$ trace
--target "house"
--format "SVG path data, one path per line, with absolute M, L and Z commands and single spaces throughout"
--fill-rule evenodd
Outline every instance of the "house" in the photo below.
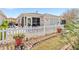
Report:
M 0 11 L 0 25 L 1 25 L 3 20 L 7 18 L 7 15 L 6 17 L 2 11 Z
M 24 13 L 20 14 L 17 18 L 17 21 L 19 25 L 19 26 L 26 27 L 31 27 L 44 26 L 44 25 L 47 26 L 53 25 L 57 25 L 61 23 L 61 20 L 59 16 L 51 15 L 52 14 L 47 14 L 33 13 Z
M 7 20 L 10 24 L 10 22 L 16 23 L 16 18 L 7 18 Z
M 4 29 L 1 31 L 2 35 L 1 40 L 2 38 L 2 40 L 4 44 L 4 39 L 6 39 L 6 41 L 11 38 L 8 37 L 12 36 L 12 37 L 16 34 L 18 34 L 23 33 L 25 36 L 25 38 L 36 38 L 42 36 L 44 36 L 50 34 L 58 32 L 57 31 L 57 26 L 61 25 L 62 20 L 61 20 L 60 16 L 50 15 L 52 14 L 47 14 L 33 13 L 23 13 L 19 15 L 16 19 L 16 23 L 18 23 L 17 27 L 16 25 L 15 27 L 14 24 L 9 23 L 10 27 L 9 29 L 4 30 Z M 9 22 L 11 19 L 11 23 L 13 19 L 14 21 L 14 18 L 9 18 L 3 17 L 4 20 L 6 18 Z M 7 38 L 4 38 L 4 34 L 6 31 L 6 36 L 5 37 Z
M 6 17 L 2 11 L 0 11 L 0 20 L 7 18 L 7 15 Z
M 9 26 L 11 28 L 15 27 L 16 23 L 16 18 L 6 18 L 7 22 L 8 20 Z

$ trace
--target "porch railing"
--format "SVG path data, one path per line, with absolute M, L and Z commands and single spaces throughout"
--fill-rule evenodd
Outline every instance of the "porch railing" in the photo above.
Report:
M 9 42 L 7 41 L 12 40 L 14 35 L 20 33 L 26 34 L 25 35 L 27 38 L 35 36 L 41 36 L 51 33 L 56 32 L 57 25 L 53 25 L 55 26 L 45 26 L 33 27 L 19 28 L 9 28 L 5 30 L 3 29 L 4 30 L 0 30 L 0 43 L 3 43 L 4 45 L 4 42 Z M 63 25 L 60 26 L 63 28 Z

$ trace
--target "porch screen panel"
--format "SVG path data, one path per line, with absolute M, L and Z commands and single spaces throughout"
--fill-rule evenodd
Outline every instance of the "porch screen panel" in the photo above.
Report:
M 32 20 L 32 26 L 40 26 L 40 18 L 33 17 Z

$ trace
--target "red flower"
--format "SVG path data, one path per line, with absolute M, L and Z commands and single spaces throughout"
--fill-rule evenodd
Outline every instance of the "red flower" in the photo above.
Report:
M 21 39 L 16 39 L 16 46 L 17 46 L 21 45 L 22 41 Z

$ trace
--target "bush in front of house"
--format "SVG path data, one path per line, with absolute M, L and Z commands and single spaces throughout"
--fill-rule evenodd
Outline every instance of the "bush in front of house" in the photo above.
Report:
M 0 26 L 0 30 L 6 29 L 10 26 L 8 26 L 9 22 L 6 20 L 4 20 Z M 0 40 L 2 40 L 2 32 L 0 32 Z M 6 32 L 4 32 L 4 39 L 6 36 Z
M 16 46 L 18 46 L 22 44 L 23 42 L 23 38 L 26 36 L 23 34 L 17 34 L 12 37 L 15 39 Z

